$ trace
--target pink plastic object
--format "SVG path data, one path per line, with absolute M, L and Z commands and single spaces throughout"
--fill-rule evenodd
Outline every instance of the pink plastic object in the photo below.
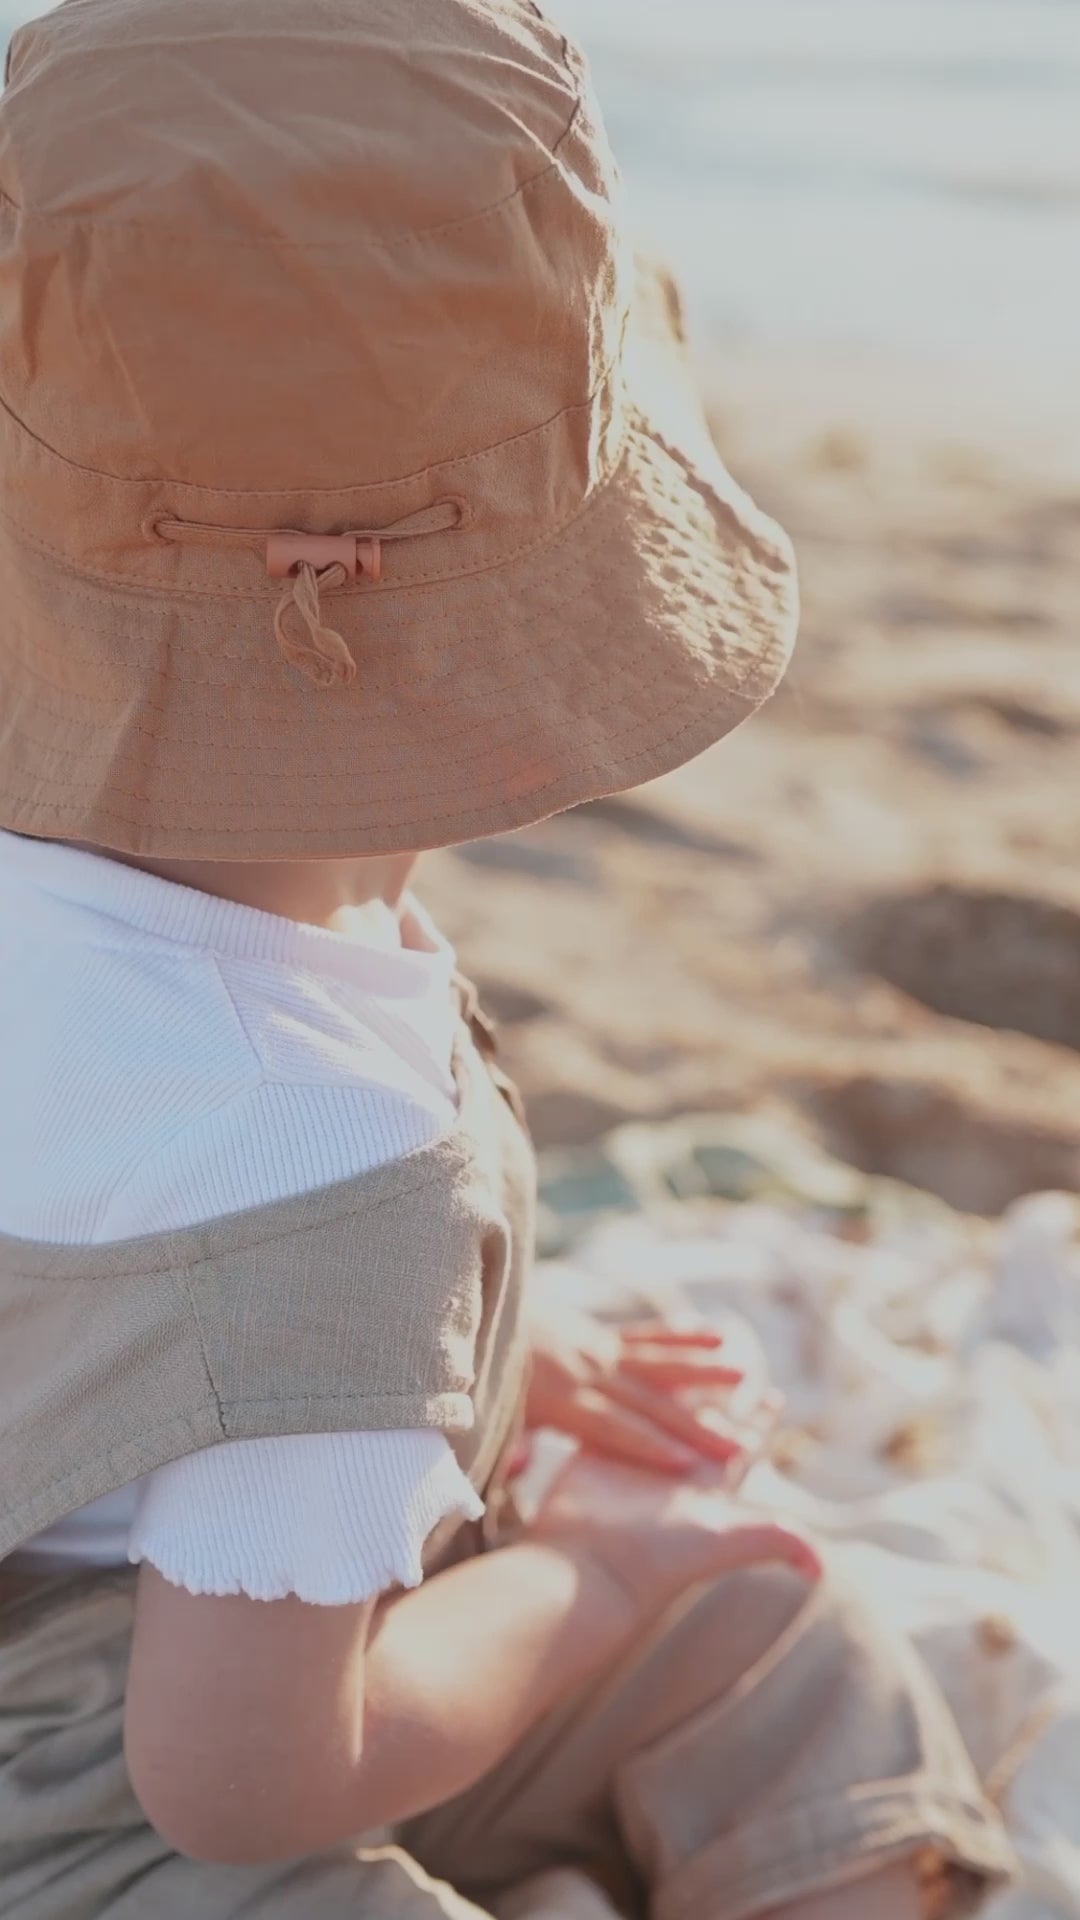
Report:
M 355 579 L 359 566 L 358 543 L 354 535 L 329 536 L 297 533 L 272 534 L 267 543 L 267 567 L 271 578 L 287 578 L 299 565 L 306 563 L 319 572 L 333 565 L 342 565 L 349 578 Z
M 358 538 L 356 544 L 358 565 L 361 572 L 366 574 L 374 582 L 381 580 L 381 543 L 378 538 L 364 539 Z

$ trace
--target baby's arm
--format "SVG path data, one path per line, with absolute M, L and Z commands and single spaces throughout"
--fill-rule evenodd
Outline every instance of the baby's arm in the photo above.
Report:
M 531 1538 L 457 1566 L 381 1607 L 313 1607 L 293 1598 L 274 1602 L 192 1596 L 145 1567 L 140 1578 L 126 1720 L 127 1753 L 133 1784 L 149 1819 L 181 1852 L 238 1865 L 305 1854 L 399 1820 L 453 1797 L 493 1767 L 541 1716 L 627 1647 L 645 1622 L 696 1581 L 757 1561 L 784 1559 L 812 1576 L 817 1565 L 811 1549 L 781 1527 L 740 1525 L 731 1501 L 713 1486 L 672 1483 L 614 1465 L 583 1460 L 570 1467 Z
M 453 1569 L 390 1604 L 372 1632 L 373 1607 L 313 1607 L 293 1598 L 274 1602 L 188 1596 L 147 1568 L 141 1578 L 126 1718 L 127 1757 L 135 1790 L 149 1819 L 182 1853 L 240 1865 L 312 1852 L 417 1812 L 471 1783 L 547 1708 L 619 1647 L 626 1632 L 627 1605 L 613 1605 L 601 1571 L 552 1546 L 523 1544 Z

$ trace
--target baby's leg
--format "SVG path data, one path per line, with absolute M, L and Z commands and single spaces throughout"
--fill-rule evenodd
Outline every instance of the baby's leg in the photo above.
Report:
M 973 1910 L 1014 1864 L 999 1814 L 987 1803 L 939 1689 L 908 1645 L 894 1639 L 860 1601 L 828 1579 L 813 1592 L 784 1571 L 765 1569 L 724 1579 L 688 1594 L 618 1668 L 536 1729 L 502 1765 L 461 1799 L 418 1821 L 405 1840 L 429 1870 L 457 1885 L 481 1906 L 497 1907 L 502 1889 L 553 1864 L 572 1863 L 598 1878 L 616 1912 L 641 1912 L 643 1893 L 653 1920 L 948 1920 Z

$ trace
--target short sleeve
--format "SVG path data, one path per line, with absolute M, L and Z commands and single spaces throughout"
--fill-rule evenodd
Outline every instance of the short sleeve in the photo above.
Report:
M 160 1468 L 142 1483 L 129 1544 L 129 1559 L 152 1564 L 169 1582 L 195 1594 L 241 1594 L 268 1601 L 292 1594 L 315 1605 L 359 1604 L 395 1587 L 413 1587 L 421 1583 L 423 1547 L 434 1527 L 451 1515 L 478 1520 L 484 1509 L 441 1432 L 412 1430 L 300 1435 L 223 1442 Z

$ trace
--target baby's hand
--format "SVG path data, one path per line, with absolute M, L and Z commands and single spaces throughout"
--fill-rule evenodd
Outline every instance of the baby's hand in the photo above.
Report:
M 768 1397 L 733 1419 L 724 1406 L 726 1395 L 744 1376 L 723 1357 L 721 1335 L 704 1327 L 679 1327 L 660 1319 L 624 1326 L 608 1325 L 568 1306 L 543 1304 L 534 1309 L 532 1332 L 532 1372 L 526 1412 L 528 1426 L 553 1428 L 572 1437 L 593 1453 L 660 1473 L 686 1475 L 706 1461 L 729 1468 L 739 1478 L 760 1446 L 763 1430 L 775 1417 L 776 1406 Z
M 581 1454 L 561 1473 L 530 1530 L 533 1535 L 565 1546 L 599 1564 L 645 1615 L 661 1609 L 698 1582 L 761 1564 L 782 1562 L 813 1582 L 821 1575 L 821 1563 L 815 1548 L 793 1529 L 775 1521 L 755 1519 L 732 1495 L 723 1475 L 705 1466 L 680 1483 Z

